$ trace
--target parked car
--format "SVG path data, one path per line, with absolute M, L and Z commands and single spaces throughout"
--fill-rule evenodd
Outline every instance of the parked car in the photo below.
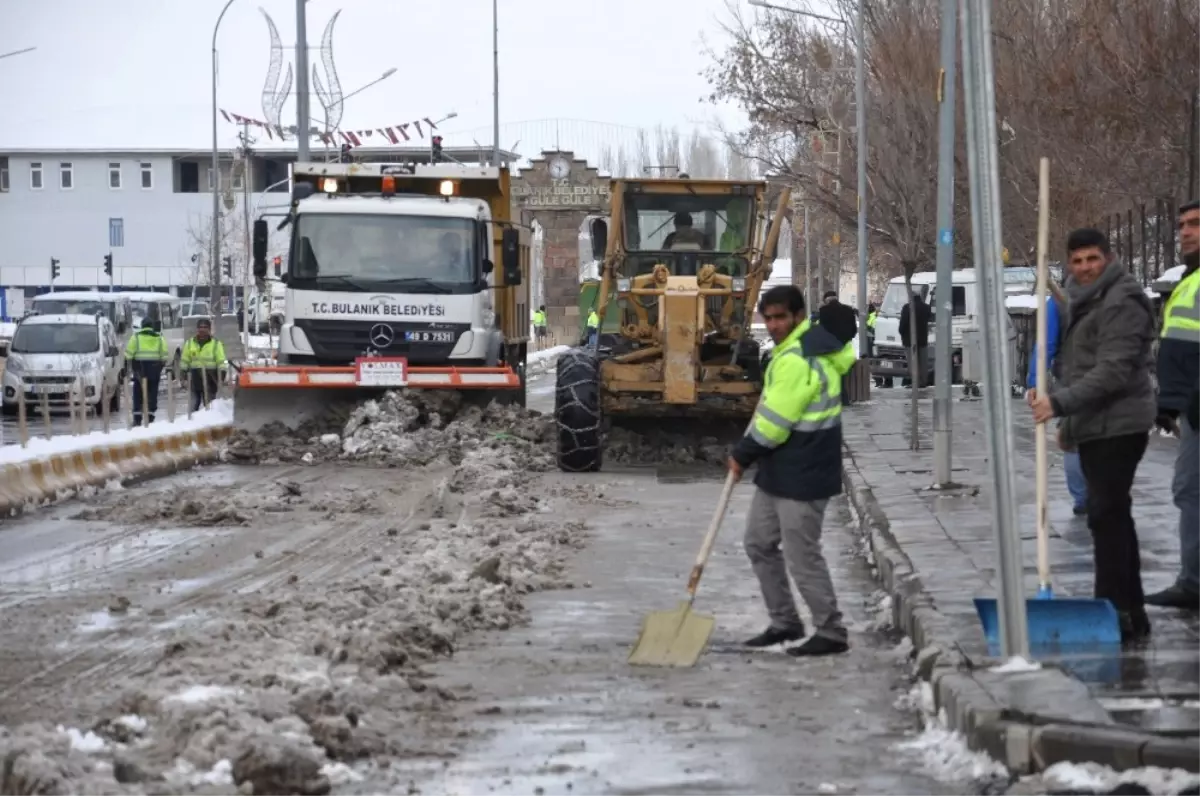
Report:
M 7 415 L 17 414 L 19 393 L 24 393 L 26 403 L 31 407 L 39 406 L 44 394 L 51 409 L 64 409 L 70 405 L 72 388 L 78 383 L 85 404 L 99 410 L 105 395 L 111 395 L 111 408 L 119 409 L 122 382 L 124 375 L 124 360 L 113 324 L 103 315 L 69 314 L 35 314 L 22 318 L 13 336 L 3 376 L 3 412 Z

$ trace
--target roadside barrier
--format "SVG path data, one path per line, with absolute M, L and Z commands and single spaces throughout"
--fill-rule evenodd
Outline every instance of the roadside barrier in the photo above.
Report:
M 0 479 L 0 517 L 16 516 L 31 506 L 35 507 L 75 493 L 86 487 L 100 487 L 114 480 L 129 483 L 167 475 L 215 460 L 219 457 L 220 443 L 232 434 L 232 423 L 166 434 L 157 437 L 100 444 L 80 450 L 49 454 L 18 463 L 5 464 Z

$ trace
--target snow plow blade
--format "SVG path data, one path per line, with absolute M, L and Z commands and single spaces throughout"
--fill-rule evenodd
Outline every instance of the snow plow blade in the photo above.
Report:
M 511 367 L 407 367 L 405 383 L 388 386 L 362 384 L 357 367 L 251 366 L 240 369 L 234 400 L 234 429 L 254 432 L 274 422 L 293 430 L 340 404 L 351 405 L 395 389 L 434 389 L 480 391 L 490 390 L 503 391 L 522 389 L 521 379 Z

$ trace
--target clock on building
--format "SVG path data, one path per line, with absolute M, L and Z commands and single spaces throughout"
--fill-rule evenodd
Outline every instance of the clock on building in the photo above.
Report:
M 548 167 L 551 177 L 555 179 L 564 179 L 568 177 L 570 173 L 570 164 L 568 160 L 561 156 L 557 156 L 549 162 Z

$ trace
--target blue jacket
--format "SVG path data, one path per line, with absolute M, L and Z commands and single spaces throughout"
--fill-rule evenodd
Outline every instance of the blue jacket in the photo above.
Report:
M 1060 324 L 1058 303 L 1052 295 L 1048 295 L 1046 316 L 1047 324 L 1047 350 L 1046 357 L 1047 369 L 1052 371 L 1055 358 L 1058 352 L 1059 344 L 1059 328 Z M 1037 345 L 1036 339 L 1030 350 L 1030 358 L 1027 377 L 1027 389 L 1033 389 L 1036 385 Z

